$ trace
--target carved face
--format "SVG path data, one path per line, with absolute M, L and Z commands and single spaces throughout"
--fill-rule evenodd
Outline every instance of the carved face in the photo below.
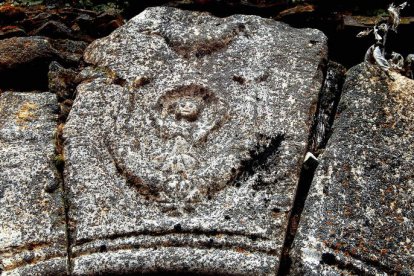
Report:
M 196 120 L 199 114 L 200 110 L 200 103 L 198 103 L 195 99 L 191 98 L 183 98 L 179 100 L 178 100 L 176 104 L 176 108 L 175 113 L 177 119 L 183 118 L 189 121 L 193 121 Z

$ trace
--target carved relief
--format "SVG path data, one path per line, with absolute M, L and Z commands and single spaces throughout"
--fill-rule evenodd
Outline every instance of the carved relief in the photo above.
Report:
M 230 119 L 229 105 L 208 89 L 197 85 L 188 85 L 166 92 L 160 96 L 154 105 L 147 104 L 147 109 L 139 104 L 136 108 L 132 117 L 135 122 L 139 120 L 143 122 L 150 120 L 152 128 L 143 129 L 137 132 L 125 127 L 123 131 L 123 136 L 130 137 L 131 141 L 138 139 L 139 143 L 125 143 L 114 147 L 113 155 L 117 162 L 122 164 L 122 171 L 130 177 L 140 179 L 138 191 L 142 194 L 152 193 L 151 199 L 159 202 L 168 203 L 196 202 L 206 198 L 208 194 L 223 188 L 223 182 L 216 181 L 218 175 L 216 166 L 225 166 L 221 159 L 228 158 L 223 154 L 206 161 L 206 154 L 209 150 L 207 142 L 215 137 L 220 133 L 221 129 Z M 230 166 L 226 169 L 230 178 L 230 172 L 236 164 L 228 162 Z
M 183 137 L 187 140 L 191 140 L 196 144 L 201 143 L 207 139 L 207 136 L 215 130 L 217 131 L 229 116 L 226 102 L 219 99 L 210 91 L 203 87 L 194 85 L 186 86 L 168 92 L 159 98 L 155 108 L 156 111 L 152 118 L 155 122 L 156 127 L 159 131 L 160 138 L 167 139 L 172 139 L 177 136 Z
M 187 42 L 189 41 L 179 41 L 169 38 L 168 35 L 162 34 L 161 35 L 164 39 L 166 43 L 173 51 L 181 56 L 186 59 L 194 57 L 199 58 L 213 54 L 220 51 L 225 51 L 228 46 L 241 34 L 248 35 L 245 29 L 246 28 L 244 24 L 240 23 L 233 27 L 222 31 L 223 32 L 220 37 L 205 39 L 204 40 L 200 39 L 195 41 Z M 153 34 L 153 33 L 146 31 L 145 30 L 144 34 Z M 206 28 L 210 28 L 207 25 Z

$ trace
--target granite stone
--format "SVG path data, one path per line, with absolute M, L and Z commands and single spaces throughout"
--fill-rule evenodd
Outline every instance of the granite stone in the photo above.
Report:
M 71 262 L 71 272 L 75 275 L 113 273 L 177 272 L 246 275 L 271 275 L 277 272 L 289 212 L 292 206 L 319 92 L 323 81 L 323 69 L 327 56 L 327 40 L 321 32 L 313 29 L 296 29 L 270 19 L 244 15 L 217 18 L 205 13 L 185 11 L 167 7 L 156 7 L 147 9 L 105 38 L 95 41 L 85 50 L 84 59 L 89 65 L 80 75 L 85 79 L 77 88 L 75 100 L 64 129 L 65 151 L 65 168 L 64 179 L 68 197 Z
M 53 275 L 61 275 L 66 273 L 67 261 L 67 246 L 64 207 L 62 194 L 61 181 L 54 165 L 54 134 L 56 126 L 56 117 L 57 103 L 56 96 L 51 93 L 31 93 L 5 92 L 0 95 L 0 240 L 0 275 L 45 275 L 46 271 L 53 271 Z
M 414 275 L 414 251 L 413 247 L 414 235 L 414 176 L 412 168 L 414 164 L 414 110 L 414 81 L 393 72 L 394 81 L 377 68 L 366 64 L 361 64 L 351 69 L 347 74 L 336 120 L 333 127 L 334 131 L 323 154 L 319 156 L 320 162 L 304 210 L 292 253 L 293 262 L 292 275 Z

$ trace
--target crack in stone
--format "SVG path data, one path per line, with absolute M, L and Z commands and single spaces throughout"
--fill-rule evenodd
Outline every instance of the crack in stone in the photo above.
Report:
M 64 174 L 65 164 L 63 152 L 63 143 L 64 143 L 61 131 L 63 131 L 63 123 L 57 126 L 56 145 L 55 151 L 56 155 L 55 160 L 56 169 L 57 169 L 62 189 L 62 199 L 64 207 L 65 219 L 65 229 L 67 242 L 66 246 L 68 273 L 70 276 L 72 268 L 71 261 L 71 246 L 72 242 L 70 232 L 69 204 L 68 193 L 67 188 L 65 184 L 64 178 Z M 57 159 L 62 161 L 60 163 L 56 162 Z
M 64 141 L 63 134 L 64 126 L 66 122 L 67 116 L 61 116 L 64 111 L 61 107 L 59 110 L 58 119 L 55 136 L 55 159 L 54 157 L 55 166 L 62 191 L 62 200 L 64 208 L 65 224 L 66 239 L 67 243 L 66 245 L 67 263 L 67 271 L 68 275 L 71 275 L 72 267 L 71 255 L 72 255 L 71 249 L 72 243 L 70 224 L 69 209 L 69 201 L 68 188 L 65 184 L 64 172 L 65 168 L 64 145 Z M 69 114 L 70 110 L 73 106 L 69 106 L 69 111 L 65 110 Z
M 333 62 L 328 62 L 326 71 L 325 72 L 325 80 L 319 96 L 317 110 L 315 114 L 309 142 L 308 151 L 319 155 L 320 151 L 324 149 L 332 133 L 332 128 L 342 91 L 342 87 L 344 83 L 346 70 L 343 66 Z
M 318 156 L 320 152 L 324 149 L 330 137 L 332 126 L 334 122 L 339 101 L 341 97 L 342 88 L 345 78 L 345 67 L 331 61 L 326 64 L 321 64 L 321 69 L 324 75 L 324 81 L 319 94 L 317 107 L 313 117 L 312 127 L 310 128 L 308 144 L 308 151 Z M 296 235 L 300 220 L 301 215 L 318 165 L 316 160 L 309 159 L 302 166 L 293 206 L 289 216 L 289 220 L 282 252 L 279 269 L 277 273 L 281 276 L 289 275 L 290 268 L 291 264 L 290 251 Z

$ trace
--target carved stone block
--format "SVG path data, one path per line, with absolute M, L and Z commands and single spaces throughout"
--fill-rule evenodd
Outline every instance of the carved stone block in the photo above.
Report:
M 65 274 L 67 270 L 67 247 L 64 206 L 61 185 L 54 162 L 54 136 L 57 117 L 56 113 L 57 105 L 56 95 L 49 93 L 29 93 L 5 92 L 0 95 L 0 238 L 0 274 L 5 275 L 44 275 L 49 273 L 54 275 Z
M 72 274 L 150 272 L 162 271 L 237 274 L 274 274 L 277 270 L 285 233 L 288 213 L 291 209 L 303 159 L 306 152 L 310 125 L 323 77 L 321 66 L 326 58 L 326 38 L 320 31 L 309 29 L 294 29 L 284 24 L 254 16 L 237 15 L 225 18 L 216 18 L 207 14 L 159 7 L 148 9 L 105 38 L 96 41 L 89 46 L 84 57 L 91 66 L 82 73 L 86 80 L 77 88 L 77 96 L 64 131 L 66 164 L 65 181 L 68 188 L 70 228 L 72 244 Z

